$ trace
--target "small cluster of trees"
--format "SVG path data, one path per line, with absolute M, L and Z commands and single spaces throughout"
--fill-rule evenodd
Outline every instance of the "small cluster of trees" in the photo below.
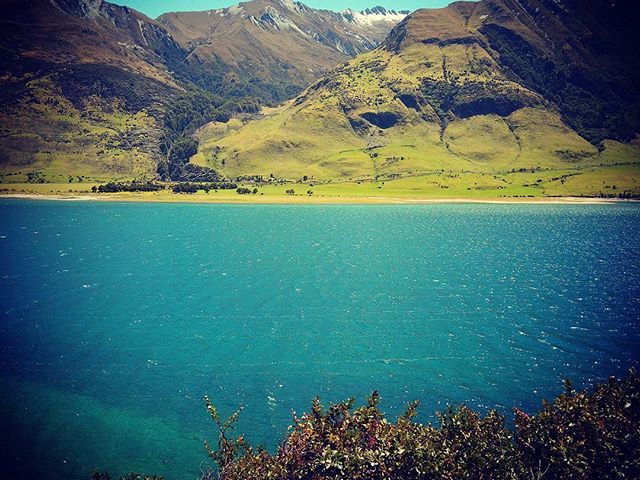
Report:
M 599 192 L 598 197 L 602 198 L 625 199 L 640 199 L 640 195 L 627 190 L 617 193 L 609 193 Z M 611 188 L 616 189 L 615 185 Z
M 258 188 L 253 188 L 253 190 L 249 188 L 244 187 L 240 187 L 235 191 L 239 194 L 254 194 L 254 195 L 258 193 Z
M 290 195 L 294 195 L 295 194 L 295 190 L 293 189 L 288 189 L 287 191 L 286 189 L 286 194 Z M 313 191 L 309 189 L 309 190 L 306 191 L 306 194 L 310 196 L 313 195 Z
M 181 183 L 174 185 L 172 188 L 173 193 L 179 194 L 177 193 L 195 194 L 200 189 L 197 184 L 185 183 Z M 207 193 L 209 191 L 207 186 Z
M 217 171 L 211 168 L 189 163 L 184 163 L 178 170 L 174 171 L 174 176 L 171 178 L 175 181 L 188 182 L 220 182 L 224 180 Z
M 201 190 L 208 194 L 211 190 L 235 190 L 239 194 L 258 194 L 258 188 L 239 187 L 237 183 L 229 182 L 216 182 L 200 183 L 183 182 L 175 184 L 170 188 L 174 193 L 179 193 L 194 194 Z M 149 182 L 133 182 L 129 183 L 113 182 L 97 186 L 93 186 L 91 190 L 95 193 L 143 192 L 159 191 L 167 188 L 166 184 Z
M 46 183 L 45 177 L 44 176 L 42 172 L 31 172 L 27 173 L 27 182 L 30 183 Z
M 212 190 L 230 190 L 237 189 L 238 185 L 234 183 L 224 182 L 217 183 L 204 183 L 200 184 L 192 183 L 179 183 L 173 186 L 171 190 L 175 193 L 182 193 L 193 194 L 201 190 L 208 194 Z
M 264 183 L 266 182 L 263 176 L 261 175 L 242 175 L 244 176 L 239 176 L 234 179 L 235 181 L 239 182 L 254 183 L 259 184 Z M 273 177 L 272 173 L 269 178 L 273 178 Z
M 179 177 L 183 166 L 188 162 L 191 157 L 197 153 L 198 146 L 198 142 L 192 138 L 188 137 L 179 137 L 173 144 L 168 154 L 168 170 L 169 178 L 175 180 Z
M 128 183 L 111 182 L 98 186 L 92 186 L 92 192 L 96 193 L 107 193 L 130 192 L 150 192 L 163 190 L 165 187 L 161 184 L 150 182 L 134 182 Z

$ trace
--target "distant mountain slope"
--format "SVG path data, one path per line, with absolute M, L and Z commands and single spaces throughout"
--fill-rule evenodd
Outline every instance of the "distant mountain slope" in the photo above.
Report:
M 0 5 L 0 23 L 2 30 L 0 41 L 3 68 L 18 68 L 22 64 L 29 65 L 25 60 L 39 61 L 59 65 L 93 64 L 98 63 L 118 68 L 148 77 L 173 87 L 175 83 L 166 67 L 166 58 L 173 56 L 178 57 L 182 55 L 179 46 L 167 32 L 154 21 L 140 13 L 126 7 L 121 7 L 99 0 L 32 0 L 25 2 L 18 0 L 4 0 Z
M 342 62 L 356 55 L 373 49 L 384 39 L 394 25 L 404 18 L 408 12 L 388 11 L 380 7 L 361 12 L 347 11 L 339 13 L 331 11 L 313 9 L 301 3 L 288 0 L 252 0 L 232 7 L 204 12 L 181 12 L 164 14 L 157 19 L 189 53 L 187 60 L 194 69 L 200 68 L 204 76 L 209 75 L 212 68 L 221 65 L 228 67 L 230 71 L 271 83 L 274 89 L 273 98 L 279 100 L 289 98 Z
M 559 106 L 567 122 L 590 140 L 599 141 L 605 138 L 632 139 L 639 130 L 640 120 L 640 58 L 634 46 L 640 42 L 640 10 L 635 2 L 627 0 L 613 2 L 605 0 L 484 0 L 479 2 L 456 2 L 446 9 L 417 11 L 412 20 L 400 24 L 385 42 L 385 49 L 394 52 L 415 43 L 457 44 L 465 43 L 478 45 L 490 55 L 504 74 L 514 81 L 542 95 Z
M 183 94 L 184 89 L 167 68 L 167 59 L 184 57 L 179 46 L 156 22 L 133 10 L 97 0 L 35 0 L 27 2 L 6 0 L 0 4 L 0 167 L 3 180 L 56 181 L 75 181 L 94 178 L 153 177 L 164 155 L 161 151 L 162 120 L 167 102 Z
M 195 146 L 185 137 L 206 120 L 225 118 L 230 113 L 255 111 L 261 103 L 271 103 L 292 96 L 310 84 L 323 69 L 332 68 L 351 54 L 371 48 L 404 16 L 377 8 L 368 12 L 337 14 L 309 9 L 298 3 L 256 2 L 223 11 L 223 16 L 209 12 L 178 15 L 180 19 L 220 18 L 220 22 L 197 24 L 205 30 L 215 27 L 213 39 L 174 28 L 178 41 L 159 23 L 132 9 L 97 0 L 5 0 L 0 3 L 0 181 L 58 182 L 157 177 L 183 179 L 182 164 Z M 214 172 L 188 167 L 190 180 L 216 177 Z M 210 40 L 228 55 L 209 56 L 208 47 Z M 244 8 L 260 16 L 242 22 Z M 298 66 L 287 64 L 280 56 L 286 51 Z M 302 27 L 293 26 L 290 16 Z M 247 22 L 261 33 L 246 27 Z M 248 61 L 252 55 L 261 61 Z
M 216 125 L 201 130 L 202 148 L 193 161 L 219 169 L 231 176 L 255 174 L 288 178 L 314 177 L 319 179 L 386 178 L 437 171 L 462 172 L 493 172 L 537 168 L 571 169 L 581 166 L 638 159 L 638 150 L 612 141 L 631 141 L 640 131 L 640 70 L 637 56 L 623 46 L 637 44 L 636 13 L 627 15 L 626 4 L 583 0 L 486 0 L 479 2 L 457 2 L 444 9 L 416 11 L 392 30 L 382 47 L 343 64 L 276 113 L 220 136 Z

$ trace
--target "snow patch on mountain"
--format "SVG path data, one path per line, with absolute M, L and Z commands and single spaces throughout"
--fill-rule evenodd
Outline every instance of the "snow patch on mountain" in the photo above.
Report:
M 298 10 L 296 8 L 295 2 L 292 0 L 279 0 L 279 3 L 288 10 L 294 11 Z

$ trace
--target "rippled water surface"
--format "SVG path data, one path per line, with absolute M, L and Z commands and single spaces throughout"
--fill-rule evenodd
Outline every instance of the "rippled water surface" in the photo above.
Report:
M 408 400 L 421 399 L 422 421 L 431 421 L 436 410 L 462 402 L 483 410 L 495 406 L 507 414 L 513 405 L 535 412 L 541 399 L 559 393 L 564 376 L 583 387 L 638 364 L 640 354 L 640 207 L 631 205 L 224 206 L 37 202 L 4 200 L 0 202 L 0 414 L 4 429 L 0 447 L 12 460 L 3 464 L 4 469 L 20 464 L 24 476 L 45 472 L 45 479 L 85 478 L 95 468 L 121 474 L 130 469 L 163 475 L 169 480 L 194 478 L 207 463 L 201 441 L 216 438 L 201 400 L 207 392 L 225 414 L 240 404 L 246 405 L 239 427 L 254 442 L 273 448 L 286 431 L 292 410 L 303 411 L 317 393 L 328 402 L 380 390 L 385 412 L 394 416 Z

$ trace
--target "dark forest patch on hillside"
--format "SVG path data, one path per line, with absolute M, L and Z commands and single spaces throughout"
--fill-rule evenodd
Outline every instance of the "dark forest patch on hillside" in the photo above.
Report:
M 609 67 L 596 70 L 588 69 L 586 65 L 562 64 L 555 58 L 547 58 L 533 45 L 510 29 L 494 24 L 481 26 L 480 31 L 488 40 L 491 48 L 499 54 L 499 62 L 511 76 L 528 88 L 539 93 L 559 106 L 564 121 L 592 143 L 597 143 L 607 138 L 625 141 L 632 139 L 640 129 L 640 105 L 638 101 L 640 94 L 640 83 L 624 74 L 622 70 L 614 71 Z

